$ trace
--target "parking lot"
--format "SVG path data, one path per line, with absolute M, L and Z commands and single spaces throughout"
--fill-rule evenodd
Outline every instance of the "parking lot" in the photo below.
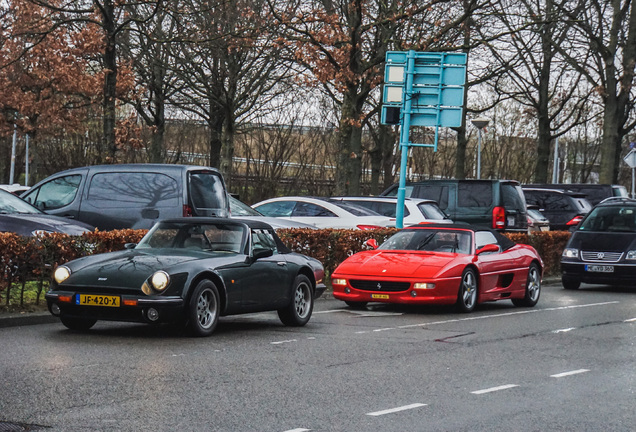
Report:
M 213 337 L 196 340 L 168 327 L 99 322 L 89 333 L 73 333 L 58 323 L 2 328 L 0 334 L 4 343 L 0 358 L 4 369 L 0 389 L 0 425 L 38 425 L 55 431 L 106 430 L 281 431 L 594 430 L 631 431 L 636 417 L 633 406 L 636 383 L 633 367 L 636 315 L 636 297 L 629 289 L 589 286 L 574 292 L 563 290 L 558 284 L 547 284 L 536 308 L 517 308 L 508 302 L 480 305 L 474 314 L 457 314 L 452 307 L 408 307 L 373 304 L 365 310 L 351 310 L 338 300 L 318 299 L 311 322 L 304 328 L 283 327 L 274 312 L 222 318 Z

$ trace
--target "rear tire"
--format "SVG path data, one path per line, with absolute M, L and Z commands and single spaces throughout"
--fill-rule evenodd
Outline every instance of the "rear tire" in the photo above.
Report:
M 476 307 L 478 295 L 478 277 L 476 271 L 472 268 L 466 268 L 463 272 L 459 289 L 457 303 L 456 302 L 457 309 L 461 312 L 468 313 L 473 311 Z
M 63 325 L 72 330 L 81 331 L 85 331 L 89 329 L 94 326 L 97 321 L 96 319 L 81 318 L 64 316 L 62 315 L 60 319 Z
M 217 325 L 219 316 L 220 304 L 218 291 L 215 284 L 209 280 L 202 280 L 195 288 L 190 299 L 187 314 L 188 323 L 186 328 L 193 336 L 202 337 L 211 335 L 214 331 Z
M 290 303 L 285 307 L 277 310 L 279 318 L 284 325 L 297 327 L 305 325 L 309 320 L 312 314 L 313 308 L 313 288 L 309 279 L 303 275 L 298 275 L 294 282 L 294 287 Z
M 562 284 L 565 290 L 578 290 L 580 286 L 581 282 L 578 280 L 569 278 L 564 276 L 563 278 L 562 276 Z
M 536 263 L 532 263 L 529 267 L 525 293 L 524 297 L 521 299 L 512 299 L 513 305 L 520 307 L 532 307 L 536 305 L 539 299 L 541 290 L 541 272 L 539 267 Z

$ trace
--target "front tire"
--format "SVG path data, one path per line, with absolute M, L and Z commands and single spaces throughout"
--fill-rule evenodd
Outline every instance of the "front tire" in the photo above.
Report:
M 563 276 L 562 279 L 562 284 L 565 290 L 578 290 L 580 286 L 581 282 L 579 280 L 573 279 Z
M 211 280 L 203 280 L 197 284 L 190 299 L 187 314 L 188 324 L 187 326 L 188 330 L 193 336 L 202 337 L 211 335 L 214 331 L 218 323 L 220 304 L 218 291 L 216 286 Z
M 478 294 L 478 279 L 476 271 L 472 268 L 466 268 L 462 274 L 461 282 L 460 284 L 456 306 L 460 312 L 468 313 L 473 311 L 476 307 Z
M 285 307 L 278 310 L 278 314 L 279 318 L 284 325 L 297 327 L 305 325 L 310 319 L 313 309 L 313 291 L 311 282 L 305 275 L 298 275 L 294 282 L 292 296 L 290 303 Z
M 71 330 L 81 331 L 85 331 L 89 329 L 94 326 L 97 321 L 96 319 L 81 318 L 64 316 L 63 315 L 59 317 L 62 323 L 62 324 Z
M 532 263 L 529 267 L 527 280 L 525 294 L 522 299 L 512 299 L 513 305 L 520 307 L 532 307 L 536 305 L 539 299 L 541 290 L 541 274 L 539 266 L 535 263 Z

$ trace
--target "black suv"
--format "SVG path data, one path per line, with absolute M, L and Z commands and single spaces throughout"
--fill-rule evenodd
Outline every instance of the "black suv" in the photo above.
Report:
M 584 194 L 554 189 L 539 189 L 523 187 L 523 191 L 527 205 L 537 206 L 538 210 L 549 220 L 550 230 L 567 230 L 574 229 L 587 213 L 591 210 L 592 206 L 586 198 Z
M 562 282 L 565 289 L 578 289 L 581 282 L 597 284 L 632 285 L 636 279 L 636 201 L 628 198 L 608 198 L 595 207 L 584 219 L 573 233 L 563 252 L 561 260 Z
M 455 222 L 464 222 L 501 231 L 520 232 L 527 232 L 527 212 L 525 199 L 519 183 L 513 180 L 465 180 L 446 179 L 442 180 L 430 180 L 406 183 L 406 197 L 428 199 L 437 202 L 440 208 Z M 394 184 L 382 193 L 381 196 L 397 196 L 398 185 Z

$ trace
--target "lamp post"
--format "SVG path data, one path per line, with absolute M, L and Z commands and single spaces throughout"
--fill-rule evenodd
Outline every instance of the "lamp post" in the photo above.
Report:
M 478 130 L 478 141 L 477 164 L 477 179 L 481 179 L 481 137 L 482 129 L 488 125 L 491 119 L 485 118 L 476 118 L 472 119 L 472 123 Z

